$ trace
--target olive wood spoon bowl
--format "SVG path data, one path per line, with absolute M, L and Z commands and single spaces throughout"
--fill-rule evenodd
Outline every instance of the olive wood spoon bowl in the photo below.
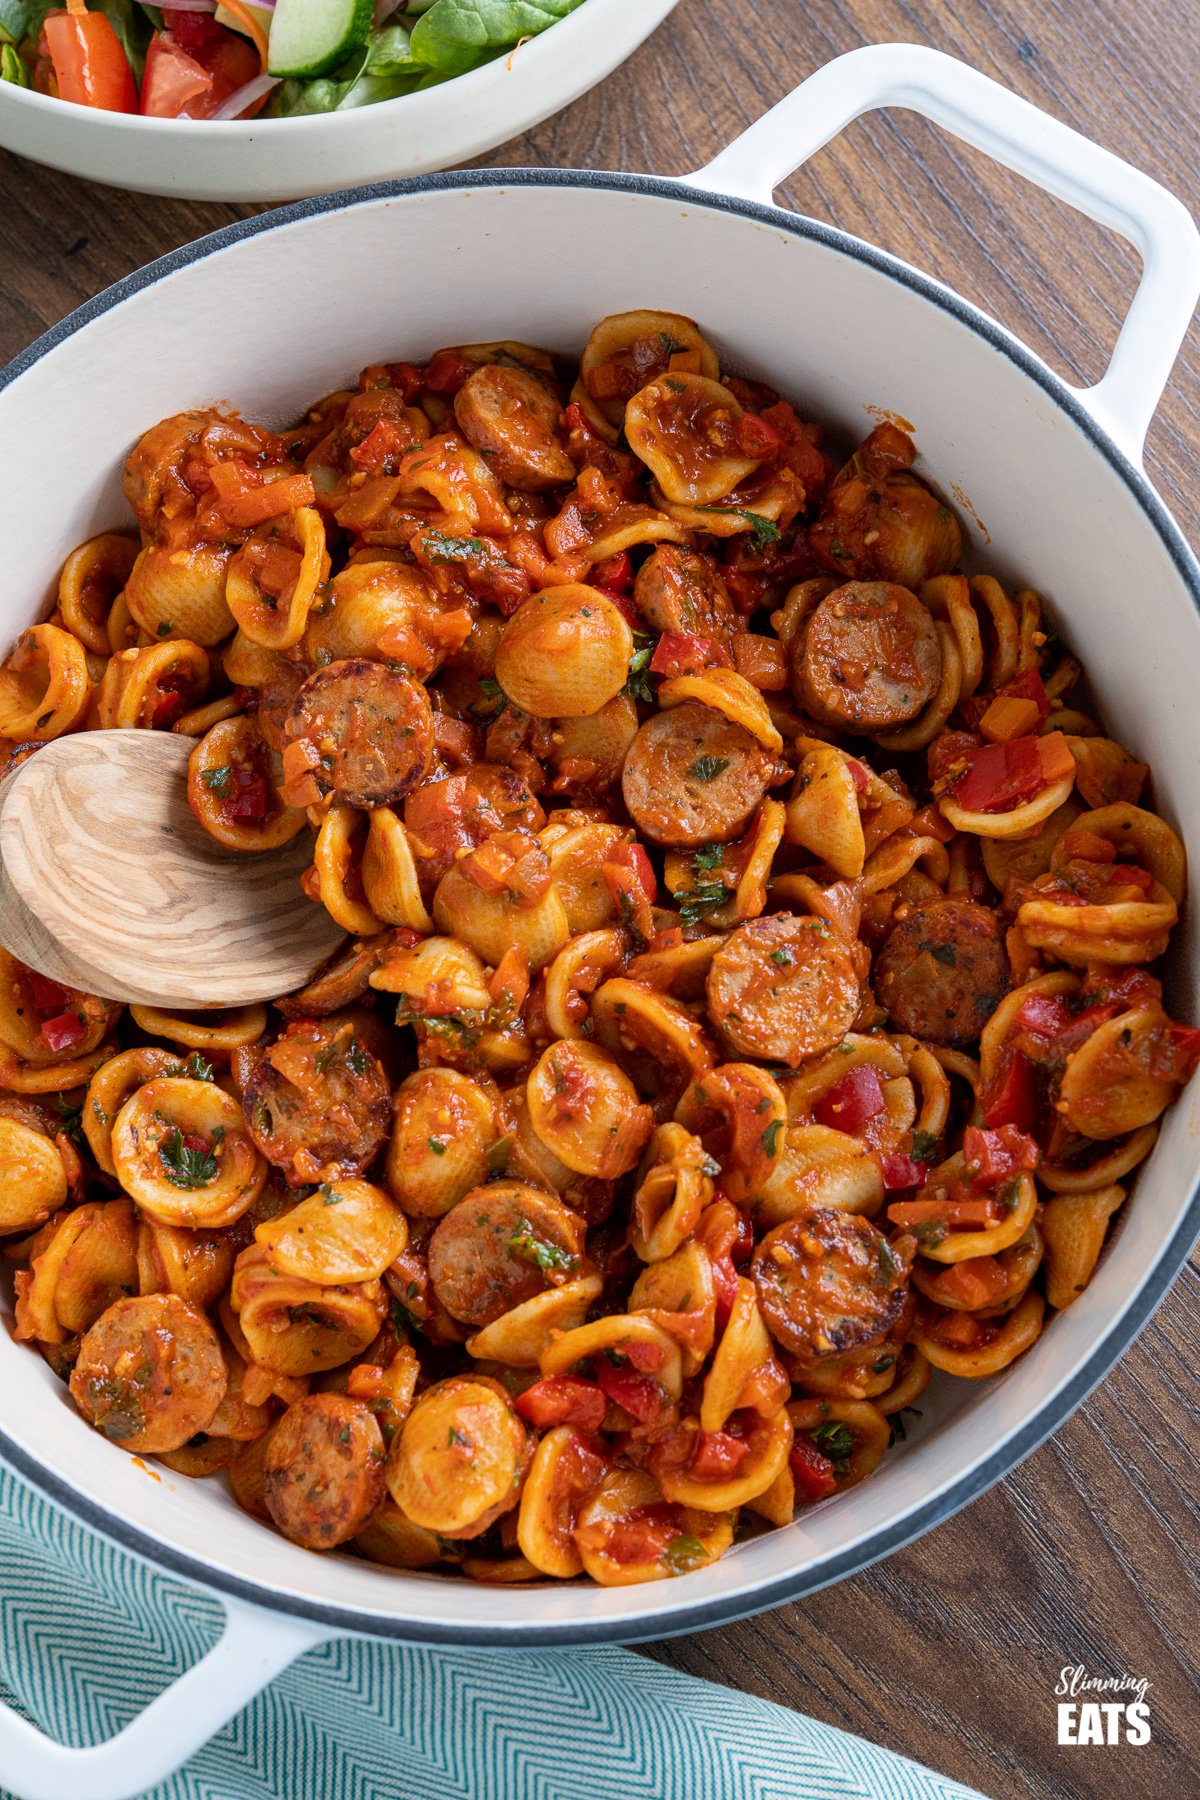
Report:
M 194 741 L 167 732 L 107 729 L 54 739 L 27 759 L 0 785 L 0 943 L 18 959 L 49 977 L 105 998 L 162 1007 L 221 1008 L 284 995 L 304 984 L 346 936 L 322 907 L 308 900 L 298 882 L 313 853 L 308 829 L 281 849 L 249 854 L 227 850 L 205 833 L 187 803 L 187 765 Z

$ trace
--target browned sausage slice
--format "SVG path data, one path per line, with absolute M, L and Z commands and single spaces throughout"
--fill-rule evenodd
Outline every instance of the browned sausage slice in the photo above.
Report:
M 384 1141 L 390 1121 L 391 1088 L 382 1066 L 356 1035 L 351 1020 L 332 1018 L 326 1021 L 302 1020 L 290 1025 L 274 1046 L 256 1054 L 243 1092 L 243 1110 L 249 1132 L 262 1153 L 295 1184 L 313 1181 L 326 1173 L 358 1174 L 372 1159 Z
M 425 687 L 383 664 L 363 658 L 351 658 L 329 664 L 308 678 L 296 697 L 285 725 L 284 767 L 289 792 L 298 795 L 306 773 L 311 779 L 317 797 L 367 809 L 392 804 L 414 787 L 429 767 L 433 745 L 433 720 Z
M 384 1498 L 386 1453 L 378 1421 L 364 1402 L 329 1393 L 311 1395 L 289 1407 L 273 1429 L 263 1462 L 263 1494 L 272 1519 L 287 1538 L 312 1550 L 328 1549 L 357 1535 Z
M 710 558 L 686 546 L 667 544 L 659 546 L 639 569 L 633 595 L 642 614 L 655 629 L 668 634 L 692 634 L 718 641 L 728 647 L 736 622 L 735 612 L 723 579 Z
M 440 1220 L 429 1242 L 428 1269 L 438 1300 L 453 1317 L 477 1328 L 490 1323 L 512 1308 L 571 1277 L 578 1270 L 585 1222 L 551 1195 L 507 1179 L 476 1188 Z
M 562 408 L 550 387 L 530 371 L 506 365 L 486 364 L 476 369 L 454 396 L 454 414 L 460 429 L 474 447 L 488 456 L 490 467 L 505 483 L 522 490 L 537 491 L 574 482 L 577 472 L 558 435 L 562 422 Z
M 772 760 L 750 733 L 711 708 L 691 700 L 673 709 L 655 714 L 641 726 L 625 761 L 621 785 L 625 803 L 640 832 L 656 844 L 691 849 L 736 838 L 764 797 L 773 768 Z
M 751 1269 L 764 1319 L 772 1336 L 785 1349 L 806 1363 L 853 1350 L 883 1339 L 899 1318 L 908 1293 L 908 1271 L 881 1232 L 865 1218 L 827 1208 L 815 1208 L 770 1230 L 756 1249 Z
M 931 614 L 909 590 L 891 583 L 851 583 L 835 590 L 818 604 L 805 631 L 793 644 L 793 692 L 812 716 L 823 723 L 855 732 L 887 731 L 915 718 L 936 691 L 941 677 L 941 648 Z
M 974 1043 L 1010 986 L 1010 970 L 999 919 L 991 910 L 968 901 L 949 900 L 912 911 L 895 926 L 874 960 L 875 992 L 894 1024 L 902 1030 L 934 1043 L 953 1046 Z
M 710 1018 L 737 1054 L 797 1067 L 806 1058 L 836 1046 L 852 1025 L 860 1006 L 860 980 L 848 946 L 820 918 L 777 913 L 747 921 L 732 931 L 712 960 L 707 980 L 707 999 Z
M 106 1436 L 130 1452 L 158 1453 L 178 1449 L 211 1425 L 227 1388 L 227 1372 L 216 1333 L 203 1312 L 172 1293 L 123 1298 L 108 1308 L 84 1336 L 69 1388 L 82 1413 Z

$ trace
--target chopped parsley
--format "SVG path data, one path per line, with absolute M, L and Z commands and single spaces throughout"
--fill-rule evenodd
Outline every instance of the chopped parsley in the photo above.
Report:
M 196 1052 L 192 1052 L 188 1057 L 184 1065 L 184 1070 L 187 1078 L 201 1081 L 212 1082 L 214 1078 L 212 1065 L 207 1062 Z
M 333 1063 L 339 1048 L 339 1042 L 335 1041 L 321 1046 L 316 1052 L 314 1058 L 315 1071 L 319 1074 L 325 1074 Z
M 660 332 L 658 336 L 663 355 L 669 358 L 674 355 L 684 353 L 686 347 L 681 344 L 668 332 Z
M 929 952 L 933 959 L 943 966 L 952 969 L 956 968 L 956 953 L 953 944 L 940 944 L 930 946 Z
M 60 1119 L 60 1128 L 64 1134 L 82 1148 L 84 1143 L 81 1117 L 82 1113 L 82 1104 L 72 1106 L 61 1092 L 55 1095 L 55 1103 Z
M 706 755 L 698 758 L 689 768 L 687 772 L 691 778 L 706 783 L 713 780 L 729 767 L 729 759 L 721 758 Z
M 901 1271 L 901 1265 L 890 1244 L 886 1239 L 881 1239 L 877 1249 L 878 1272 L 880 1279 L 889 1283 L 895 1281 Z
M 509 1160 L 515 1140 L 515 1133 L 509 1132 L 491 1144 L 485 1152 L 485 1160 L 490 1176 L 501 1177 L 506 1174 Z
M 354 1075 L 359 1076 L 366 1074 L 369 1066 L 369 1055 L 354 1036 L 347 1045 L 346 1056 L 347 1066 Z
M 437 531 L 430 531 L 422 534 L 422 544 L 431 562 L 442 563 L 468 560 L 483 553 L 483 544 L 479 538 L 460 538 Z
M 779 539 L 780 531 L 777 523 L 749 509 L 735 506 L 710 505 L 697 507 L 692 510 L 709 513 L 740 516 L 749 523 L 752 537 L 752 546 L 755 551 L 760 551 Z M 834 554 L 840 554 L 835 546 Z
M 186 1147 L 182 1131 L 175 1125 L 158 1144 L 158 1153 L 166 1178 L 172 1185 L 185 1190 L 193 1191 L 207 1186 L 215 1179 L 218 1171 L 217 1150 L 225 1135 L 224 1127 L 219 1126 L 213 1131 L 210 1149 L 202 1151 Z
M 221 797 L 225 797 L 228 793 L 232 775 L 232 766 L 227 764 L 201 771 L 201 781 L 205 788 Z
M 854 1449 L 854 1438 L 848 1427 L 843 1422 L 829 1421 L 820 1425 L 808 1434 L 815 1447 L 832 1462 L 836 1474 L 843 1477 L 848 1473 L 849 1461 Z
M 931 1163 L 936 1162 L 940 1140 L 938 1134 L 925 1131 L 918 1128 L 913 1131 L 911 1154 L 912 1160 L 919 1163 Z
M 684 927 L 696 925 L 707 913 L 723 904 L 729 898 L 729 892 L 723 884 L 708 884 L 679 892 L 675 897 L 679 901 L 680 919 Z
M 506 709 L 508 702 L 498 681 L 493 676 L 482 676 L 477 684 L 481 693 L 490 704 L 492 709 L 486 716 L 490 723 L 499 719 Z
M 339 1204 L 343 1201 L 345 1196 L 340 1192 L 336 1190 L 328 1183 L 321 1183 L 318 1189 L 325 1206 L 331 1206 Z
M 773 1157 L 776 1153 L 778 1138 L 784 1124 L 782 1120 L 777 1119 L 770 1122 L 761 1135 L 761 1141 L 768 1157 Z
M 697 850 L 693 857 L 693 870 L 698 873 L 710 871 L 722 865 L 724 859 L 725 845 L 716 844 Z
M 680 1534 L 668 1544 L 660 1559 L 673 1576 L 685 1574 L 702 1566 L 710 1560 L 710 1553 L 696 1536 L 689 1534 Z
M 459 1432 L 452 1424 L 448 1431 L 447 1447 L 451 1448 L 460 1447 L 470 1450 L 472 1447 L 470 1439 L 465 1435 Z
M 635 650 L 628 667 L 628 675 L 622 691 L 628 697 L 635 701 L 653 702 L 656 696 L 650 681 L 649 665 L 654 650 L 649 644 Z
M 794 955 L 790 949 L 785 946 L 770 953 L 770 962 L 782 967 L 790 967 L 794 962 Z
M 173 629 L 172 622 L 164 620 L 160 622 L 156 628 L 156 635 L 160 638 L 164 638 L 168 637 Z
M 427 1139 L 428 1147 L 432 1153 L 438 1156 L 442 1156 L 446 1153 L 447 1144 L 430 1135 Z
M 521 1219 L 517 1228 L 507 1240 L 507 1247 L 510 1253 L 524 1260 L 535 1264 L 544 1272 L 567 1272 L 576 1266 L 578 1258 L 563 1249 L 558 1245 L 538 1238 L 527 1220 Z

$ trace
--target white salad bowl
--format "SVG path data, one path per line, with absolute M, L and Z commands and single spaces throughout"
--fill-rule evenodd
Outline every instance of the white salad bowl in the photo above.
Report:
M 207 201 L 270 202 L 443 169 L 483 153 L 541 122 L 597 84 L 628 58 L 673 9 L 678 0 L 584 0 L 578 9 L 507 55 L 429 89 L 369 105 L 319 115 L 217 122 L 147 118 L 75 106 L 7 82 L 0 83 L 0 147 L 92 181 L 141 192 Z
M 280 426 L 370 361 L 424 357 L 441 345 L 512 337 L 575 353 L 601 315 L 641 305 L 696 317 L 727 367 L 767 378 L 812 417 L 834 421 L 853 439 L 882 407 L 914 422 L 925 471 L 960 491 L 989 529 L 985 566 L 1046 594 L 1053 620 L 1084 660 L 1112 730 L 1154 766 L 1156 802 L 1190 843 L 1200 843 L 1200 750 L 1194 702 L 1200 662 L 1200 568 L 1139 465 L 1145 431 L 1200 292 L 1200 238 L 1183 207 L 1154 182 L 963 65 L 924 48 L 883 46 L 853 52 L 816 74 L 705 169 L 685 180 L 540 170 L 441 175 L 313 201 L 235 225 L 156 263 L 87 305 L 29 348 L 0 379 L 0 440 L 5 444 L 3 636 L 12 636 L 47 607 L 64 554 L 82 538 L 124 518 L 119 469 L 134 439 L 161 415 L 219 400 Z M 63 1751 L 13 1714 L 0 1714 L 0 1769 L 17 1770 L 29 1800 L 111 1800 L 157 1783 L 296 1654 L 337 1633 L 496 1649 L 638 1640 L 717 1624 L 810 1592 L 895 1551 L 985 1490 L 1052 1433 L 1115 1362 L 1162 1298 L 1200 1227 L 1200 1096 L 1191 1091 L 1173 1109 L 1092 1285 L 1021 1360 L 986 1384 L 934 1382 L 920 1424 L 867 1482 L 734 1549 L 716 1566 L 661 1583 L 608 1589 L 577 1583 L 495 1588 L 300 1549 L 239 1511 L 220 1482 L 153 1473 L 90 1430 L 44 1362 L 0 1332 L 0 1455 L 68 1511 L 151 1562 L 219 1593 L 229 1611 L 226 1635 L 208 1656 L 105 1747 Z M 996 322 L 938 283 L 855 239 L 772 205 L 773 186 L 857 115 L 885 104 L 913 107 L 1123 234 L 1141 251 L 1146 269 L 1104 380 L 1086 391 L 1069 387 Z M 1171 1005 L 1176 1017 L 1198 1016 L 1195 893 L 1178 937 Z M 227 330 L 229 317 L 265 317 L 287 295 L 287 327 L 273 340 Z

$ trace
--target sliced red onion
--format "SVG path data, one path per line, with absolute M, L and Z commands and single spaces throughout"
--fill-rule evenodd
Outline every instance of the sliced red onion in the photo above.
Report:
M 210 13 L 215 12 L 218 0 L 155 0 L 162 11 L 167 12 L 174 10 Z
M 373 27 L 379 28 L 400 8 L 401 0 L 376 0 L 373 17 Z
M 280 78 L 261 73 L 236 90 L 210 115 L 211 119 L 225 121 L 236 119 L 251 105 L 279 85 Z

